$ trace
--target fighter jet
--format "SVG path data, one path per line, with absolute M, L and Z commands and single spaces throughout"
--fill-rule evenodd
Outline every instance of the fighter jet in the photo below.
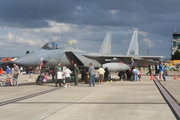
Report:
M 72 68 L 74 63 L 75 63 L 81 68 L 87 68 L 89 67 L 89 63 L 92 63 L 95 68 L 97 68 L 106 63 L 110 61 L 101 60 L 99 62 L 98 59 L 93 59 L 83 56 L 86 55 L 90 55 L 88 54 L 95 55 L 107 55 L 111 54 L 111 34 L 109 33 L 107 33 L 105 37 L 102 45 L 99 51 L 99 53 L 92 53 L 78 49 L 74 48 L 70 46 L 61 44 L 62 43 L 51 42 L 47 43 L 38 50 L 36 50 L 28 54 L 24 55 L 13 62 L 19 65 L 32 66 L 36 66 L 41 65 L 39 64 L 43 62 L 41 61 L 47 61 L 47 65 L 49 66 L 53 66 L 57 65 L 58 62 L 61 62 L 61 65 L 64 66 L 68 66 L 71 68 Z M 119 71 L 126 69 L 129 69 L 129 65 L 122 63 L 123 64 L 119 64 Z
M 60 43 L 52 42 L 47 43 L 38 50 L 36 50 L 32 52 L 21 57 L 14 61 L 16 64 L 28 66 L 28 65 L 35 66 L 39 65 L 43 60 L 47 61 L 47 65 L 51 66 L 55 66 L 59 62 L 61 62 L 61 65 L 66 66 L 73 67 L 74 62 L 75 63 L 80 67 L 89 67 L 89 63 L 92 63 L 94 67 L 98 67 L 103 66 L 103 68 L 108 67 L 110 71 L 122 71 L 130 69 L 130 65 L 136 60 L 139 60 L 140 62 L 144 62 L 148 59 L 159 59 L 163 56 L 139 56 L 137 50 L 138 50 L 137 33 L 138 35 L 137 29 L 134 29 L 133 36 L 128 50 L 127 55 L 117 55 L 111 54 L 111 34 L 107 33 L 105 37 L 99 52 L 97 53 L 92 53 L 85 51 L 73 48 L 70 46 L 64 45 Z M 118 62 L 110 62 L 114 60 L 112 59 L 117 59 Z M 137 44 L 134 44 L 134 40 L 135 42 Z M 149 62 L 151 63 L 151 61 L 147 61 Z M 133 46 L 135 45 L 136 47 Z

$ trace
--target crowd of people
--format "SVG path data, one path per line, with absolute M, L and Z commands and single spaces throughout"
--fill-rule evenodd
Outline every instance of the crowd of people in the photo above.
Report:
M 165 82 L 166 80 L 166 76 L 168 76 L 169 67 L 168 64 L 162 64 L 161 60 L 159 63 L 159 65 L 148 65 L 148 73 L 147 71 L 146 75 L 152 75 L 150 74 L 155 75 L 157 75 L 155 76 L 159 75 L 159 80 L 162 81 L 162 78 Z
M 111 76 L 110 72 L 107 67 L 105 69 L 101 66 L 95 73 L 95 69 L 92 63 L 89 63 L 89 67 L 88 71 L 85 71 L 85 69 L 79 70 L 76 63 L 74 63 L 74 68 L 72 72 L 68 67 L 62 67 L 60 61 L 55 67 L 54 69 L 50 70 L 51 76 L 52 74 L 52 79 L 55 83 L 56 88 L 57 86 L 70 87 L 70 80 L 73 79 L 74 79 L 74 86 L 77 86 L 78 84 L 78 74 L 82 73 L 81 74 L 81 79 L 86 80 L 84 79 L 88 79 L 89 87 L 93 86 L 94 88 L 95 86 L 95 78 L 96 72 L 99 76 L 98 77 L 98 84 L 100 84 L 104 81 L 108 81 L 111 80 Z M 118 75 L 120 79 L 119 80 L 123 79 L 124 80 L 129 80 L 140 81 L 141 79 L 141 71 L 140 69 L 136 69 L 133 65 L 132 69 L 128 70 L 124 72 L 125 71 L 120 71 Z M 45 67 L 46 69 L 47 67 L 45 60 L 40 66 L 40 75 L 39 80 L 41 84 L 41 85 L 45 85 L 46 80 L 47 76 L 45 71 Z
M 56 88 L 57 86 L 66 87 L 70 87 L 71 78 L 72 79 L 74 79 L 74 86 L 77 86 L 78 84 L 78 74 L 82 73 L 81 74 L 81 79 L 85 79 L 84 80 L 88 78 L 89 86 L 89 87 L 93 86 L 94 88 L 95 84 L 95 76 L 97 72 L 98 74 L 98 84 L 100 84 L 104 81 L 108 81 L 111 80 L 111 75 L 107 67 L 105 69 L 101 66 L 95 73 L 95 69 L 92 63 L 89 63 L 89 67 L 88 71 L 85 71 L 85 69 L 79 70 L 79 69 L 76 63 L 72 64 L 74 65 L 74 69 L 71 71 L 68 67 L 67 65 L 66 67 L 64 66 L 62 67 L 60 61 L 53 69 L 49 69 L 49 68 L 46 63 L 48 62 L 44 61 L 39 65 L 40 70 L 40 74 L 36 80 L 36 84 L 38 81 L 40 85 L 46 85 L 47 80 L 47 76 L 51 74 L 52 78 L 52 80 L 55 84 Z M 18 75 L 22 73 L 23 72 L 23 68 L 21 66 L 19 69 L 18 65 L 14 64 L 12 65 L 15 67 L 10 68 L 7 66 L 5 71 L 4 72 L 2 68 L 0 68 L 0 75 L 1 77 L 4 73 L 6 76 L 6 77 L 9 81 L 9 85 L 18 85 Z M 142 73 L 140 68 L 137 69 L 136 67 L 132 66 L 132 68 L 128 70 L 124 71 L 120 71 L 118 74 L 119 78 L 119 80 L 123 80 L 140 81 Z M 162 62 L 159 62 L 159 65 L 153 66 L 150 65 L 148 66 L 149 70 L 146 75 L 155 75 L 159 74 L 159 79 L 161 82 L 163 78 L 164 81 L 166 81 L 166 77 L 164 76 L 168 75 L 168 67 L 166 63 L 166 65 L 162 65 Z M 28 70 L 29 77 L 29 81 L 34 81 L 33 72 L 34 74 L 34 69 L 32 66 L 28 66 L 26 69 Z M 15 80 L 15 84 L 13 83 Z
M 79 70 L 79 69 L 76 63 L 72 64 L 74 65 L 74 69 L 71 71 L 68 67 L 67 65 L 66 67 L 64 66 L 62 67 L 60 62 L 53 68 L 55 69 L 48 70 L 48 71 L 46 70 L 48 67 L 45 60 L 40 65 L 40 74 L 36 81 L 37 83 L 38 81 L 40 85 L 46 85 L 47 76 L 47 72 L 50 71 L 50 72 L 52 76 L 52 80 L 55 84 L 56 88 L 57 86 L 66 87 L 70 87 L 71 78 L 72 79 L 74 79 L 74 86 L 77 86 L 78 84 L 78 74 L 82 73 L 81 74 L 81 78 L 84 79 L 86 79 L 89 75 L 89 87 L 93 86 L 94 88 L 95 84 L 95 69 L 92 63 L 89 63 L 89 68 L 87 72 L 86 73 L 85 69 Z M 98 70 L 99 75 L 99 79 L 98 82 L 101 83 L 103 82 L 104 78 L 108 80 L 109 78 L 110 80 L 109 76 L 110 74 L 107 68 L 104 70 L 101 66 Z
M 4 68 L 0 68 L 0 77 L 4 78 L 7 82 L 8 86 L 13 86 L 18 85 L 18 81 L 19 69 L 18 65 L 17 65 L 14 63 L 12 68 L 11 68 L 8 66 L 7 65 L 5 70 L 2 69 Z
M 58 64 L 53 68 L 55 69 L 49 69 L 46 63 L 46 61 L 43 61 L 41 65 L 40 63 L 40 74 L 36 81 L 37 83 L 37 81 L 40 82 L 40 85 L 46 85 L 47 77 L 47 73 L 50 73 L 52 76 L 52 80 L 55 84 L 56 88 L 57 86 L 66 87 L 70 87 L 70 81 L 72 78 L 71 79 L 72 75 L 70 74 L 74 73 L 73 74 L 75 85 L 76 87 L 78 84 L 78 75 L 80 72 L 79 67 L 78 69 L 77 64 L 74 64 L 74 71 L 71 71 L 68 67 L 67 65 L 66 67 L 64 66 L 62 67 L 60 62 L 58 62 Z
M 134 81 L 132 80 L 136 81 L 140 81 L 141 79 L 141 74 L 142 76 L 141 69 L 140 68 L 136 69 L 133 65 L 132 68 L 128 70 L 124 71 L 120 71 L 118 74 L 119 78 L 119 80 L 127 80 Z

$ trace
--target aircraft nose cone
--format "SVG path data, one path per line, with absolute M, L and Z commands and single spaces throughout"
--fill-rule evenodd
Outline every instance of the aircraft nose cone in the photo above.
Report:
M 28 65 L 26 66 L 31 65 L 37 65 L 38 63 L 38 57 L 36 53 L 34 52 L 27 54 L 15 60 L 14 63 L 21 65 Z

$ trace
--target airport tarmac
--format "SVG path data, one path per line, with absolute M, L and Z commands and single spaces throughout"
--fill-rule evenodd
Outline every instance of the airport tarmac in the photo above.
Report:
M 71 87 L 65 88 L 59 87 L 55 88 L 53 83 L 49 83 L 45 86 L 40 86 L 28 81 L 28 75 L 19 75 L 19 86 L 0 87 L 0 102 L 0 119 L 5 120 L 73 120 L 119 120 L 117 119 L 126 120 L 176 120 L 176 118 L 156 86 L 154 81 L 150 80 L 148 76 L 143 75 L 141 81 L 136 82 L 132 81 L 124 81 L 104 82 L 100 85 L 98 84 L 94 87 L 88 87 L 87 88 L 88 84 L 81 83 L 77 86 L 72 86 L 75 84 L 71 83 Z M 180 80 L 173 80 L 173 75 L 169 75 L 171 76 L 167 76 L 167 81 L 162 83 L 167 89 L 171 91 L 172 95 L 174 94 L 177 101 L 179 100 L 178 93 L 175 89 L 179 89 L 179 85 Z M 117 74 L 113 74 L 112 77 L 117 80 Z M 37 77 L 37 75 L 34 76 Z

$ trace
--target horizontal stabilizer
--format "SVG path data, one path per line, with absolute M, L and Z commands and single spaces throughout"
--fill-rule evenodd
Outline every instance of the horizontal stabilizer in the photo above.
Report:
M 160 63 L 157 61 L 153 61 L 143 60 L 133 59 L 134 61 L 135 62 L 139 64 L 154 65 L 158 65 Z
M 142 56 L 126 55 L 101 55 L 89 54 L 85 54 L 87 55 L 82 55 L 88 58 L 90 58 L 96 60 L 101 63 L 106 63 L 106 61 L 104 60 L 109 59 L 113 60 L 115 58 L 123 62 L 124 63 L 128 63 L 132 62 L 132 59 L 137 61 L 133 61 L 135 62 L 141 63 L 143 64 L 147 64 L 145 63 L 151 64 L 152 62 L 152 65 L 157 64 L 156 61 L 160 61 L 158 60 L 162 58 L 165 56 Z

